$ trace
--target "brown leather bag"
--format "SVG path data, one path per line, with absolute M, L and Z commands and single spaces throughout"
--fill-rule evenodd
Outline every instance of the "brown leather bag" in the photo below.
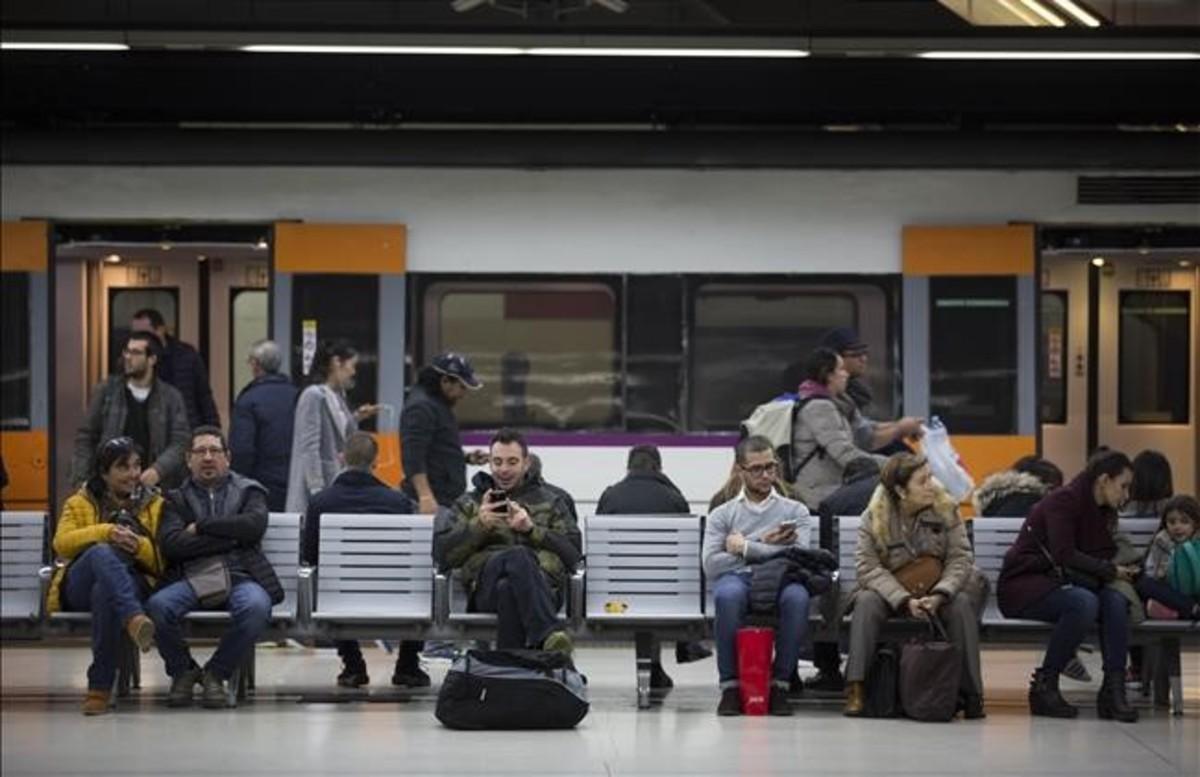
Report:
M 940 580 L 943 572 L 943 563 L 938 559 L 931 556 L 920 556 L 892 573 L 895 578 L 913 597 L 920 598 L 926 596 Z

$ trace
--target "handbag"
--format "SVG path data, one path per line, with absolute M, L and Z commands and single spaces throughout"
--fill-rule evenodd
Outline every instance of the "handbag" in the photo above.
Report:
M 185 563 L 183 567 L 185 579 L 192 588 L 202 607 L 209 608 L 221 606 L 226 602 L 231 588 L 230 570 L 221 556 L 210 556 L 205 558 Z
M 876 718 L 892 718 L 900 716 L 901 712 L 898 689 L 899 681 L 899 667 L 898 648 L 886 643 L 878 648 L 869 667 L 865 683 L 865 693 L 863 717 Z
M 895 578 L 913 597 L 920 598 L 926 596 L 941 579 L 943 572 L 943 563 L 938 559 L 931 556 L 920 556 L 896 570 L 892 573 Z
M 953 719 L 957 711 L 962 665 L 962 648 L 950 641 L 940 621 L 936 617 L 926 616 L 931 632 L 927 637 L 908 642 L 902 647 L 899 670 L 899 690 L 900 704 L 905 715 L 914 721 L 945 722 Z

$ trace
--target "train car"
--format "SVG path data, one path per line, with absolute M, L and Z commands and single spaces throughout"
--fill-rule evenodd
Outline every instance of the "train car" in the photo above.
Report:
M 445 348 L 469 354 L 486 385 L 458 408 L 469 448 L 483 445 L 493 429 L 510 424 L 527 429 L 549 480 L 570 490 L 585 509 L 623 472 L 626 448 L 641 441 L 660 445 L 667 472 L 701 512 L 729 472 L 738 423 L 756 405 L 795 386 L 798 365 L 827 328 L 853 326 L 869 346 L 876 416 L 940 416 L 975 479 L 1037 451 L 1075 472 L 1095 446 L 1163 449 L 1174 466 L 1176 491 L 1195 492 L 1197 467 L 1200 222 L 1194 204 L 1092 203 L 1078 171 L 892 170 L 886 171 L 261 168 L 16 165 L 3 177 L 3 460 L 9 476 L 5 506 L 54 510 L 68 492 L 71 449 L 91 388 L 107 373 L 133 310 L 155 306 L 178 337 L 199 347 L 226 427 L 237 391 L 250 379 L 245 360 L 248 344 L 267 336 L 283 344 L 293 379 L 304 381 L 311 346 L 319 337 L 348 337 L 364 355 L 353 400 L 386 405 L 374 428 L 385 443 L 383 474 L 399 481 L 398 411 L 417 367 Z

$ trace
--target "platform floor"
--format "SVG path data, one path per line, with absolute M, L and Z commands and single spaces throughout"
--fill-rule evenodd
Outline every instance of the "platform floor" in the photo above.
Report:
M 1200 654 L 1185 653 L 1186 716 L 1177 719 L 1143 704 L 1143 721 L 1132 725 L 1096 720 L 1093 687 L 1065 681 L 1069 697 L 1086 706 L 1079 721 L 1031 719 L 1024 705 L 1025 682 L 1036 655 L 1026 650 L 985 651 L 988 715 L 986 721 L 924 724 L 901 720 L 854 720 L 842 718 L 837 701 L 801 700 L 793 718 L 717 718 L 713 660 L 677 667 L 666 657 L 677 686 L 651 711 L 636 710 L 631 647 L 590 647 L 579 650 L 576 661 L 588 676 L 593 700 L 591 713 L 576 730 L 563 732 L 459 732 L 443 729 L 433 716 L 434 693 L 403 693 L 388 686 L 391 658 L 377 647 L 366 650 L 373 685 L 364 691 L 337 691 L 332 682 L 339 665 L 335 652 L 294 646 L 258 648 L 259 693 L 249 703 L 232 710 L 168 710 L 164 705 L 166 681 L 155 653 L 143 662 L 143 689 L 111 715 L 86 719 L 78 711 L 89 651 L 78 647 L 4 647 L 0 652 L 0 735 L 3 776 L 36 775 L 436 775 L 729 775 L 733 774 L 894 775 L 1200 775 Z M 449 662 L 433 661 L 426 665 L 437 684 Z M 1098 656 L 1086 656 L 1085 661 L 1097 675 Z

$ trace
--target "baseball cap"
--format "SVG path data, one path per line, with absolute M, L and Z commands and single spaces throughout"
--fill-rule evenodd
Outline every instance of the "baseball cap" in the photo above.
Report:
M 431 365 L 434 370 L 441 374 L 455 378 L 459 380 L 470 389 L 479 389 L 483 387 L 483 383 L 476 378 L 470 361 L 463 355 L 450 351 L 438 355 L 432 360 Z
M 868 352 L 868 345 L 860 340 L 854 329 L 849 327 L 839 327 L 829 331 L 823 336 L 820 344 L 842 355 Z

